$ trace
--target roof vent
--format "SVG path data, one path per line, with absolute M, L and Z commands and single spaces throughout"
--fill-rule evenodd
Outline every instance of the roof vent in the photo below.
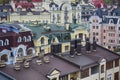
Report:
M 49 63 L 50 62 L 50 58 L 47 56 L 46 55 L 43 59 L 45 63 Z

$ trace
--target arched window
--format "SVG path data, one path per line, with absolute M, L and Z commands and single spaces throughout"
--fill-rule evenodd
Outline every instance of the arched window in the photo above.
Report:
M 9 45 L 9 40 L 7 39 L 5 39 L 5 41 L 4 45 Z
M 3 61 L 7 62 L 8 60 L 8 58 L 6 54 L 5 54 L 1 56 L 1 61 Z
M 31 41 L 31 36 L 28 36 L 28 40 L 26 41 Z
M 0 40 L 0 46 L 3 46 L 3 40 Z
M 23 37 L 24 42 L 28 41 L 26 40 L 26 36 Z
M 41 44 L 44 44 L 45 41 L 43 36 L 41 39 Z
M 22 42 L 22 38 L 20 36 L 18 39 L 18 43 Z
M 114 23 L 113 19 L 110 19 L 109 23 Z

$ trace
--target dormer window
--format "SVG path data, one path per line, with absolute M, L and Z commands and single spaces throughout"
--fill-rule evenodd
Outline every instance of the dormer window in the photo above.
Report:
M 26 40 L 26 36 L 23 37 L 24 42 L 28 41 Z
M 44 44 L 45 42 L 45 40 L 43 36 L 41 39 L 41 44 Z
M 5 43 L 3 44 L 8 45 L 9 45 L 9 40 L 7 39 L 5 39 Z
M 22 38 L 20 36 L 18 39 L 18 43 L 22 42 Z
M 109 23 L 114 23 L 113 19 L 110 19 Z
M 0 46 L 3 46 L 3 40 L 0 40 Z

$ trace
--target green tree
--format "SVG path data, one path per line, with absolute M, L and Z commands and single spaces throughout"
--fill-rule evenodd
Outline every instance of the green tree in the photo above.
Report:
M 107 4 L 113 4 L 113 0 L 102 0 Z
M 28 2 L 32 2 L 32 0 L 27 0 Z
M 2 5 L 8 4 L 10 0 L 0 0 L 0 4 L 4 4 Z

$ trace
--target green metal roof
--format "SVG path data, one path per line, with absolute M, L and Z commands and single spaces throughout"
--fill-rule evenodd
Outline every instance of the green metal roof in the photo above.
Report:
M 64 26 L 59 26 L 55 24 L 49 24 L 46 26 L 50 29 L 45 28 L 44 25 L 34 25 L 26 24 L 26 27 L 31 29 L 32 33 L 36 34 L 35 35 L 34 39 L 36 39 L 40 38 L 40 36 L 49 34 L 53 33 L 51 34 L 55 33 L 59 33 L 66 32 L 66 30 Z M 50 30 L 50 31 L 49 32 L 49 30 Z

